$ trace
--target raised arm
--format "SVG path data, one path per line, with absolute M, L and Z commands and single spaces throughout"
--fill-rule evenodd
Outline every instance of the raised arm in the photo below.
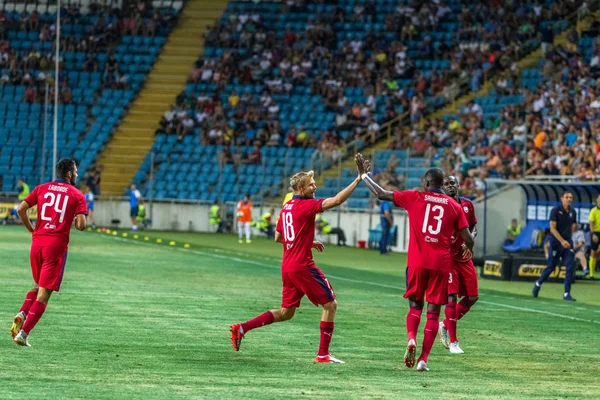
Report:
M 342 204 L 351 196 L 353 192 L 360 182 L 361 179 L 359 175 L 353 182 L 333 197 L 325 199 L 322 204 L 322 209 L 327 210 L 338 206 Z
M 355 159 L 359 173 L 362 179 L 371 192 L 380 200 L 389 201 L 394 201 L 394 195 L 392 191 L 388 191 L 379 186 L 368 174 L 370 171 L 371 166 L 369 160 L 365 160 L 362 155 L 359 153 L 355 155 Z

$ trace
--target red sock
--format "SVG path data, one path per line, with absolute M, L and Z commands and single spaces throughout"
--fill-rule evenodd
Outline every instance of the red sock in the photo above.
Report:
M 418 330 L 422 313 L 422 309 L 415 308 L 411 307 L 407 315 L 406 320 L 406 324 L 409 342 L 411 339 L 416 341 L 417 332 Z
M 28 314 L 31 307 L 37 298 L 37 291 L 31 291 L 27 293 L 25 300 L 20 310 L 20 312 L 24 312 L 26 316 Z
M 450 342 L 453 343 L 458 341 L 456 332 L 457 328 L 456 306 L 456 302 L 448 302 L 445 308 L 445 319 L 443 323 L 447 330 L 450 338 Z
M 26 320 L 22 328 L 27 335 L 33 329 L 41 318 L 45 311 L 47 305 L 36 300 L 31 307 Z
M 245 334 L 250 331 L 250 330 L 274 323 L 274 318 L 273 314 L 269 311 L 268 311 L 246 322 L 242 323 L 242 328 Z
M 418 360 L 423 360 L 427 362 L 429 354 L 434 343 L 435 339 L 437 335 L 439 324 L 439 311 L 433 311 L 427 310 L 427 321 L 425 326 L 423 343 L 422 344 L 422 352 Z
M 320 341 L 318 353 L 319 356 L 324 356 L 329 354 L 329 347 L 334 329 L 334 322 L 320 321 Z
M 457 320 L 460 320 L 463 316 L 467 314 L 472 306 L 475 302 L 472 301 L 466 297 L 464 297 L 458 304 L 456 310 Z

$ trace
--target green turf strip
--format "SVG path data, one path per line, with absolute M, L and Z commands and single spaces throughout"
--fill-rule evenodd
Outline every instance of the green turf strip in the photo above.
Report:
M 600 317 L 600 284 L 579 281 L 572 290 L 578 302 L 570 305 L 560 300 L 563 285 L 546 283 L 538 300 L 530 298 L 531 284 L 481 281 L 482 300 L 459 324 L 459 335 L 465 356 L 451 356 L 436 342 L 430 360 L 431 373 L 419 374 L 402 365 L 406 302 L 401 296 L 404 284 L 405 256 L 380 257 L 376 252 L 330 246 L 315 258 L 335 288 L 340 303 L 331 352 L 348 363 L 343 365 L 314 365 L 312 361 L 317 349 L 319 311 L 306 300 L 292 321 L 255 330 L 244 338 L 241 352 L 234 353 L 229 342 L 228 324 L 247 319 L 280 304 L 280 245 L 260 239 L 241 245 L 234 236 L 179 233 L 155 233 L 125 238 L 91 232 L 73 232 L 67 267 L 61 293 L 53 295 L 46 313 L 30 337 L 33 348 L 20 348 L 12 344 L 9 334 L 10 324 L 31 284 L 28 259 L 29 239 L 21 227 L 0 227 L 1 269 L 0 316 L 6 335 L 0 350 L 0 398 L 104 398 L 108 399 L 247 398 L 266 399 L 332 397 L 339 398 L 515 399 L 600 398 L 600 353 L 597 342 Z

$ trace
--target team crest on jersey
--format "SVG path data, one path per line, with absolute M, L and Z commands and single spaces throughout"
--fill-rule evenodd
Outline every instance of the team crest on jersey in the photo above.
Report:
M 467 213 L 469 212 L 469 208 L 466 206 L 463 207 L 463 208 L 466 214 Z

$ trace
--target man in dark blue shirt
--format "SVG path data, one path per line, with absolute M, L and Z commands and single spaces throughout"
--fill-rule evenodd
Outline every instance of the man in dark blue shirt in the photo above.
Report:
M 388 242 L 391 228 L 393 224 L 393 217 L 391 211 L 391 204 L 383 200 L 380 204 L 380 222 L 382 233 L 379 245 L 380 245 L 380 254 L 384 255 L 388 255 Z
M 567 301 L 575 301 L 570 292 L 571 284 L 574 278 L 575 268 L 574 255 L 572 239 L 573 226 L 577 221 L 576 211 L 571 206 L 573 199 L 573 194 L 567 191 L 562 194 L 561 201 L 561 205 L 555 207 L 551 210 L 550 219 L 550 236 L 549 240 L 550 246 L 548 253 L 547 264 L 540 277 L 536 282 L 532 292 L 534 297 L 538 297 L 539 292 L 542 284 L 553 271 L 558 260 L 561 259 L 564 263 L 566 267 L 566 272 L 564 282 L 564 294 L 563 299 Z

